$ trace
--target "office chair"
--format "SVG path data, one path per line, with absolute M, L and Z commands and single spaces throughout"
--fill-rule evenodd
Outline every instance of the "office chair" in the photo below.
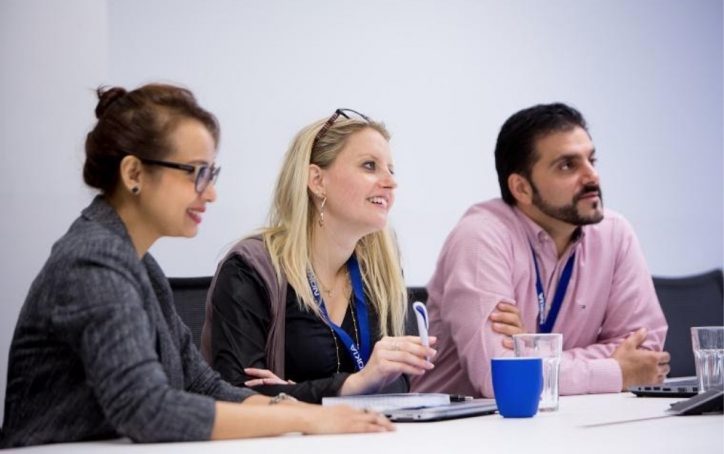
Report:
M 428 295 L 427 292 L 426 287 L 407 287 L 408 297 L 408 301 L 412 302 L 419 301 L 423 303 L 426 303 Z
M 200 341 L 201 333 L 205 317 L 205 303 L 208 290 L 211 284 L 212 279 L 211 275 L 206 277 L 168 278 L 169 283 L 173 293 L 175 309 L 184 323 L 190 328 L 194 342 L 200 349 Z
M 691 276 L 675 278 L 653 277 L 654 286 L 669 327 L 664 349 L 670 353 L 671 357 L 669 377 L 676 377 L 696 375 L 695 364 L 692 349 L 690 330 L 691 326 L 724 326 L 724 299 L 722 268 Z

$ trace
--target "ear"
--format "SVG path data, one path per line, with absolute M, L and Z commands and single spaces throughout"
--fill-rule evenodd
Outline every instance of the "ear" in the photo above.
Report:
M 140 191 L 142 184 L 142 163 L 136 156 L 127 155 L 121 161 L 119 170 L 120 172 L 120 184 L 121 188 L 131 194 L 135 187 Z
M 322 168 L 315 164 L 310 164 L 309 167 L 308 188 L 314 195 L 318 197 L 322 197 L 326 194 L 326 190 L 324 178 L 324 172 Z
M 533 189 L 527 178 L 517 173 L 513 173 L 509 175 L 507 182 L 509 190 L 518 203 L 522 205 L 528 205 L 532 204 L 533 193 Z

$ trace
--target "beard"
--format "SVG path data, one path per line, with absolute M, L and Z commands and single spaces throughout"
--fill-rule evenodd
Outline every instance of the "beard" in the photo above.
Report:
M 536 186 L 530 181 L 533 193 L 532 202 L 541 212 L 557 220 L 576 226 L 580 226 L 599 223 L 603 218 L 603 200 L 601 191 L 599 185 L 588 185 L 583 187 L 579 192 L 575 194 L 570 204 L 559 206 L 555 206 L 545 201 L 541 196 Z M 581 199 L 592 192 L 598 194 L 599 200 L 593 208 L 602 208 L 589 215 L 583 215 L 578 209 L 577 204 Z

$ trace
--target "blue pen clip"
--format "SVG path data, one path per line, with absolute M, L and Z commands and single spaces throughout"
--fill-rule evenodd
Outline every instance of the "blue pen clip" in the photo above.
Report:
M 418 302 L 413 303 L 413 310 L 415 314 L 416 318 L 419 336 L 421 339 L 422 343 L 425 347 L 429 347 L 429 338 L 428 334 L 429 322 L 428 314 L 426 308 L 424 304 L 418 301 Z

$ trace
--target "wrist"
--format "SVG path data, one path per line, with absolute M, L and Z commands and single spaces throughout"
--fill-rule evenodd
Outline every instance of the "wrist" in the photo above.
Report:
M 364 382 L 365 382 L 363 373 L 364 369 L 362 371 L 354 373 L 349 375 L 342 385 L 339 391 L 340 396 L 350 395 L 354 395 L 363 394 L 365 389 Z
M 273 397 L 268 401 L 268 405 L 276 405 L 282 403 L 292 402 L 296 402 L 298 400 L 297 399 L 290 395 L 282 392 Z
M 270 397 L 259 394 L 254 395 L 250 396 L 245 399 L 240 403 L 243 405 L 266 405 L 270 402 Z

